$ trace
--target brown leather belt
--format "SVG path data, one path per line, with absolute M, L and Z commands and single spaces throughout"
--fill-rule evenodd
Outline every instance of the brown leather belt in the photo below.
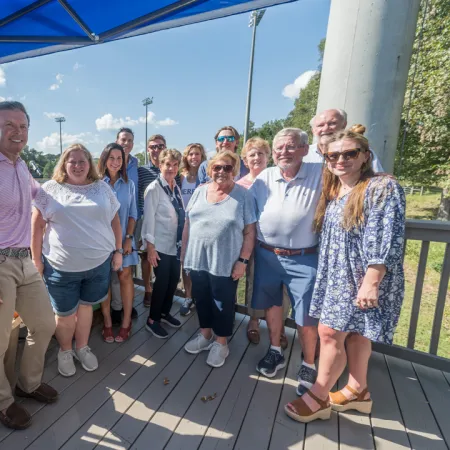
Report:
M 277 255 L 282 256 L 304 255 L 309 254 L 313 254 L 317 253 L 318 249 L 318 246 L 300 249 L 289 249 L 279 248 L 273 247 L 264 243 L 260 241 L 258 241 L 259 246 L 267 250 L 272 252 Z

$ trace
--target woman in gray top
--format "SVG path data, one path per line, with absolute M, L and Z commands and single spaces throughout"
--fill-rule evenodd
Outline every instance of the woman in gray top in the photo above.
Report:
M 240 278 L 245 274 L 246 266 L 253 250 L 255 240 L 256 216 L 253 198 L 245 188 L 234 183 L 233 177 L 240 171 L 240 157 L 232 152 L 226 151 L 218 154 L 209 161 L 207 172 L 212 181 L 197 188 L 192 197 L 186 211 L 186 220 L 183 234 L 182 257 L 184 268 L 190 272 L 200 325 L 200 333 L 192 340 L 186 344 L 185 349 L 188 353 L 196 354 L 204 350 L 210 350 L 206 363 L 213 367 L 221 367 L 229 353 L 227 339 L 232 333 L 237 285 Z

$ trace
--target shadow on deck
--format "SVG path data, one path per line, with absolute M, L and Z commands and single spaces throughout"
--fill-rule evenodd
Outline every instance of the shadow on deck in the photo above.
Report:
M 56 360 L 58 348 L 53 340 L 48 351 L 44 380 L 60 391 L 61 397 L 56 404 L 44 406 L 28 399 L 19 400 L 33 415 L 33 425 L 25 431 L 13 432 L 0 425 L 0 450 L 43 449 L 134 449 L 202 449 L 282 450 L 313 449 L 382 449 L 449 449 L 450 374 L 374 352 L 370 364 L 369 383 L 374 403 L 373 412 L 369 417 L 356 413 L 333 413 L 331 420 L 302 425 L 284 416 L 283 405 L 295 397 L 296 377 L 301 351 L 293 329 L 288 330 L 289 346 L 286 352 L 288 366 L 272 381 L 258 375 L 255 370 L 256 363 L 266 353 L 268 338 L 263 322 L 261 329 L 262 344 L 255 346 L 249 344 L 246 337 L 247 317 L 236 313 L 235 331 L 230 343 L 230 355 L 222 369 L 212 369 L 205 364 L 206 354 L 190 355 L 183 350 L 184 344 L 197 332 L 198 322 L 195 314 L 182 318 L 183 326 L 178 330 L 171 330 L 169 340 L 158 340 L 144 329 L 148 311 L 142 305 L 143 289 L 137 286 L 135 304 L 140 315 L 134 322 L 131 339 L 122 344 L 107 344 L 102 341 L 100 323 L 93 328 L 90 345 L 100 361 L 98 371 L 87 373 L 78 366 L 76 375 L 67 379 L 59 375 Z M 177 299 L 172 310 L 177 313 L 182 299 Z M 344 379 L 338 381 L 338 388 L 346 385 Z M 201 398 L 209 396 L 216 397 L 205 402 Z

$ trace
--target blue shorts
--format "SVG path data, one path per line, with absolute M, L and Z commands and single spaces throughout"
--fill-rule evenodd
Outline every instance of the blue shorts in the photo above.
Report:
M 270 251 L 262 248 L 257 244 L 255 248 L 255 272 L 251 307 L 255 309 L 267 309 L 273 306 L 283 306 L 283 285 L 286 286 L 291 302 L 295 321 L 298 326 L 313 326 L 318 324 L 318 320 L 308 315 L 315 283 L 318 260 L 318 254 L 283 256 L 277 255 Z
M 94 305 L 103 302 L 107 297 L 110 282 L 111 272 L 111 264 L 112 256 L 109 256 L 105 262 L 93 269 L 81 272 L 66 272 L 57 270 L 51 266 L 47 259 L 44 256 L 44 278 L 48 291 L 54 312 L 61 317 L 72 315 L 77 311 L 79 305 Z

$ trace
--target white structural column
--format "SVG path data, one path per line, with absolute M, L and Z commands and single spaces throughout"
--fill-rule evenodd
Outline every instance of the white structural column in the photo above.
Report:
M 332 0 L 328 26 L 317 111 L 333 108 L 341 108 L 348 112 L 348 126 L 359 122 L 367 127 L 366 135 L 381 161 L 386 171 L 392 172 L 406 85 L 414 40 L 420 0 Z

